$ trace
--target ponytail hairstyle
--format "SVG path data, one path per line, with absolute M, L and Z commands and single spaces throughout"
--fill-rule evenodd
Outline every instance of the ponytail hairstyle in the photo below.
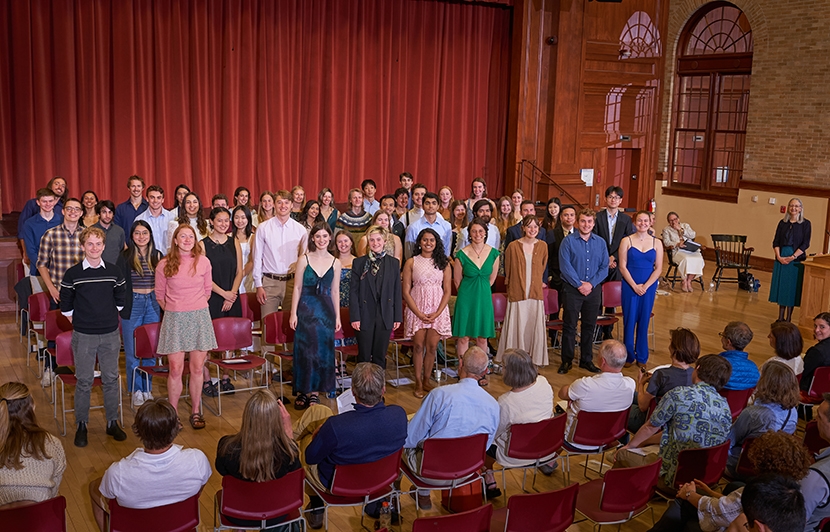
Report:
M 44 460 L 53 458 L 47 454 L 45 445 L 48 432 L 38 425 L 34 411 L 34 402 L 29 390 L 25 384 L 18 382 L 9 382 L 0 386 L 0 468 L 5 467 L 18 470 L 23 468 L 21 458 L 24 454 L 38 460 Z

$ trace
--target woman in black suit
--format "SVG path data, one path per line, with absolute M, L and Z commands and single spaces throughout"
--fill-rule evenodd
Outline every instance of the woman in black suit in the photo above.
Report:
M 386 355 L 392 330 L 398 329 L 402 320 L 402 295 L 399 260 L 384 252 L 387 230 L 379 226 L 372 226 L 366 232 L 369 250 L 367 255 L 354 259 L 350 284 L 350 319 L 358 341 L 358 362 L 372 362 L 384 368 L 386 367 Z

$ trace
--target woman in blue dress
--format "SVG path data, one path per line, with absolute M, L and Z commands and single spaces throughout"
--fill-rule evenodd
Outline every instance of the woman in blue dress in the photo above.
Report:
M 663 249 L 662 242 L 649 233 L 650 225 L 650 214 L 646 211 L 639 211 L 635 217 L 635 224 L 636 233 L 621 240 L 619 251 L 620 260 L 619 265 L 623 279 L 621 291 L 624 333 L 624 341 L 627 351 L 627 367 L 636 362 L 638 366 L 645 366 L 649 356 L 648 337 L 648 329 L 654 304 L 658 280 L 662 270 Z
M 319 403 L 319 392 L 328 393 L 335 390 L 334 332 L 341 328 L 339 313 L 341 263 L 327 251 L 333 234 L 327 223 L 320 223 L 311 229 L 308 242 L 308 252 L 298 259 L 296 270 L 296 279 L 293 294 L 289 325 L 295 332 L 293 373 L 293 391 L 297 395 L 294 405 L 297 410 Z
M 803 262 L 807 256 L 806 252 L 810 245 L 811 235 L 811 222 L 803 217 L 803 206 L 801 200 L 793 197 L 789 202 L 787 212 L 783 220 L 779 221 L 773 241 L 775 260 L 770 290 L 769 301 L 779 305 L 779 314 L 778 321 L 791 322 L 793 308 L 800 305 L 803 276 Z

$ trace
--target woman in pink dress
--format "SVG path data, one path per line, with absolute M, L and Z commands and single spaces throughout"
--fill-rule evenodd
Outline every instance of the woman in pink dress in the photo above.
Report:
M 418 235 L 412 257 L 404 265 L 402 281 L 403 297 L 406 304 L 404 311 L 404 335 L 413 339 L 414 347 L 412 356 L 415 372 L 416 388 L 413 393 L 418 398 L 423 398 L 431 388 L 430 378 L 435 361 L 438 343 L 441 338 L 451 337 L 451 323 L 448 306 L 451 290 L 451 269 L 441 239 L 435 230 L 426 227 Z

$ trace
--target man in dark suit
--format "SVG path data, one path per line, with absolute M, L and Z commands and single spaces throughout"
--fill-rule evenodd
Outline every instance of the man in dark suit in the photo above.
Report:
M 522 222 L 520 221 L 507 229 L 505 237 L 504 249 L 506 250 L 508 245 L 513 241 L 523 237 Z M 527 216 L 536 216 L 536 209 L 534 203 L 530 200 L 524 200 L 521 204 L 520 211 L 522 220 Z M 546 230 L 540 226 L 539 232 L 536 238 L 544 241 L 546 238 Z
M 392 256 L 384 253 L 386 231 L 378 227 L 373 227 L 367 234 L 369 255 L 354 259 L 350 284 L 350 320 L 358 341 L 358 362 L 372 362 L 384 368 L 386 367 L 386 354 L 390 340 L 391 332 L 399 327 L 402 321 L 402 293 L 399 261 Z
M 608 275 L 605 281 L 621 280 L 621 276 L 617 267 L 619 256 L 619 247 L 623 238 L 635 232 L 631 218 L 622 212 L 619 208 L 623 195 L 623 188 L 616 186 L 609 186 L 605 192 L 606 208 L 597 213 L 594 232 L 606 242 L 609 255 Z M 604 326 L 603 331 L 603 339 L 612 339 L 611 333 L 613 326 Z M 605 308 L 605 313 L 614 313 L 614 308 Z

